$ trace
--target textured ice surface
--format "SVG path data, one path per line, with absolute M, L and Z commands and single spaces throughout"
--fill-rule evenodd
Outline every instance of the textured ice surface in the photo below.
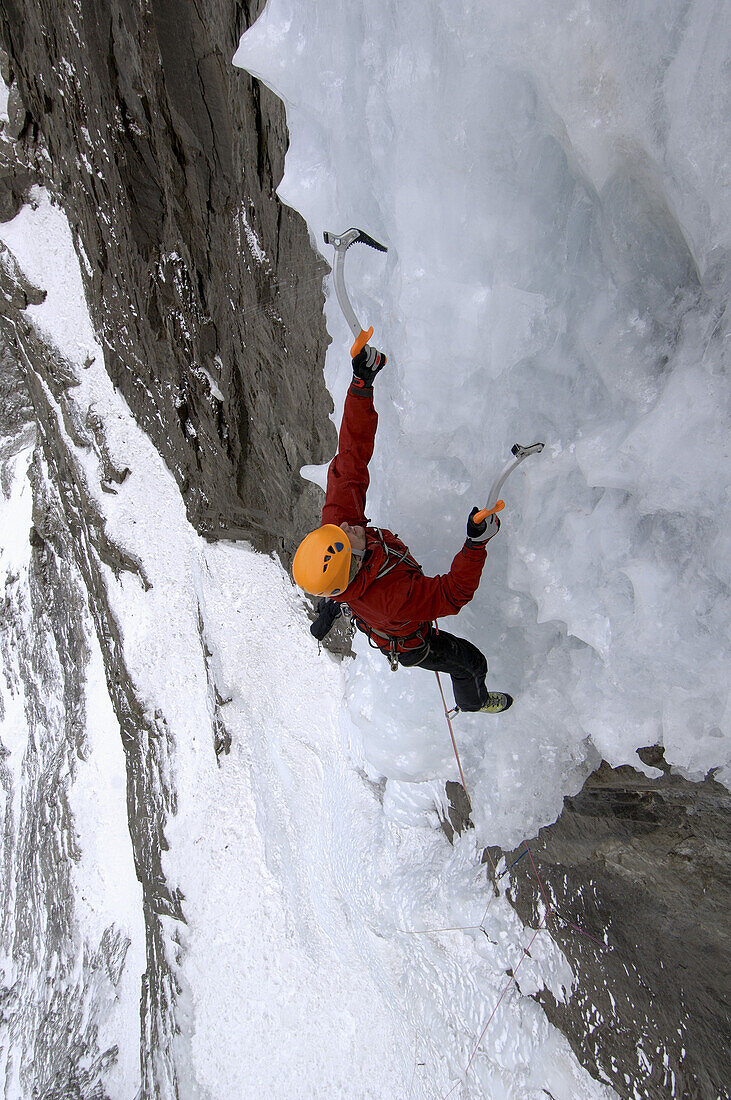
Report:
M 715 767 L 729 781 L 729 506 L 727 331 L 728 270 L 727 5 L 658 0 L 620 5 L 526 2 L 324 3 L 320 0 L 271 0 L 235 56 L 284 97 L 291 137 L 280 195 L 304 214 L 321 249 L 322 232 L 360 225 L 389 245 L 388 257 L 353 247 L 347 274 L 356 310 L 392 358 L 375 387 L 380 423 L 369 501 L 373 521 L 398 531 L 430 573 L 444 571 L 460 543 L 469 506 L 480 502 L 514 441 L 546 440 L 546 450 L 506 483 L 502 533 L 492 542 L 480 594 L 447 628 L 461 630 L 487 652 L 491 683 L 516 695 L 516 706 L 500 720 L 458 720 L 481 839 L 512 843 L 551 819 L 597 758 L 641 767 L 636 748 L 661 742 L 671 763 L 692 779 Z M 420 781 L 454 771 L 435 680 L 416 670 L 392 676 L 361 640 L 348 683 L 349 723 L 361 761 L 383 777 Z M 348 331 L 331 294 L 327 377 L 339 409 L 349 375 Z

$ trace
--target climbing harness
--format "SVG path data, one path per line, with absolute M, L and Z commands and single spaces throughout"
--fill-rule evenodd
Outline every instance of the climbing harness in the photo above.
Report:
M 399 667 L 398 653 L 413 651 L 421 646 L 427 646 L 424 656 L 428 654 L 427 634 L 430 626 L 429 622 L 420 623 L 417 630 L 407 635 L 396 635 L 381 631 L 364 622 L 351 610 L 352 620 L 356 627 L 367 636 L 370 645 L 384 653 L 387 657 L 392 671 L 397 671 Z M 388 545 L 380 528 L 369 528 L 370 532 L 375 535 L 385 554 L 385 560 L 371 583 L 374 583 L 387 575 L 402 563 L 423 574 L 422 568 L 410 552 L 408 547 L 399 540 L 397 534 L 393 537 L 399 541 L 400 549 Z M 383 640 L 386 644 L 379 644 L 374 638 Z M 409 646 L 410 641 L 416 643 Z
M 384 633 L 370 626 L 354 616 L 354 621 L 356 625 L 368 638 L 370 646 L 387 655 L 391 671 L 398 671 L 400 666 L 399 653 L 403 653 L 418 649 L 425 645 L 426 649 L 422 660 L 428 655 L 429 649 L 426 637 L 430 625 L 426 622 L 416 631 L 411 634 L 403 636 L 396 636 Z M 383 639 L 389 644 L 383 646 L 372 640 L 372 636 Z M 412 646 L 405 644 L 412 641 L 416 643 Z
M 423 573 L 422 567 L 410 553 L 409 549 L 399 538 L 397 534 L 393 536 L 403 549 L 400 555 L 396 548 L 388 545 L 380 528 L 371 528 L 377 537 L 386 555 L 386 561 L 379 570 L 373 581 L 379 580 L 403 562 L 415 569 L 420 573 Z

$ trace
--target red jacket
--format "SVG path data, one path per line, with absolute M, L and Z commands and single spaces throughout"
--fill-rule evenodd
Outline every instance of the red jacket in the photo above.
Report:
M 369 483 L 368 464 L 373 453 L 378 418 L 373 403 L 372 389 L 351 386 L 346 398 L 339 438 L 339 449 L 328 470 L 326 500 L 322 515 L 322 523 L 361 525 L 366 527 L 366 554 L 358 574 L 342 595 L 334 598 L 349 605 L 357 619 L 371 628 L 389 636 L 407 637 L 439 617 L 455 614 L 470 601 L 478 586 L 487 553 L 484 545 L 472 547 L 465 544 L 454 559 L 448 574 L 427 578 L 416 563 L 403 561 L 380 579 L 377 574 L 387 561 L 387 555 L 380 541 L 378 529 L 366 526 L 365 503 Z M 389 531 L 381 528 L 380 533 L 387 545 L 401 553 L 406 546 Z M 375 634 L 372 640 L 383 648 L 390 643 Z

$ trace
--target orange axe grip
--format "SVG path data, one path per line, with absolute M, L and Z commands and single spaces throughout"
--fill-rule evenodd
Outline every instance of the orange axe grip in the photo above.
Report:
M 484 509 L 475 514 L 472 518 L 473 523 L 478 524 L 489 517 L 491 515 L 504 509 L 506 503 L 500 498 L 492 509 Z
M 362 329 L 351 348 L 351 358 L 355 358 L 368 342 L 374 332 L 373 325 L 367 331 Z

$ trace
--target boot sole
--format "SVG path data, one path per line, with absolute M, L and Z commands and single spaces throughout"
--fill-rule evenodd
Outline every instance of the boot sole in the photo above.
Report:
M 508 701 L 507 704 L 499 709 L 493 709 L 481 708 L 479 713 L 496 714 L 504 713 L 506 711 L 511 707 L 514 701 L 512 697 L 506 693 L 501 693 L 506 695 Z

